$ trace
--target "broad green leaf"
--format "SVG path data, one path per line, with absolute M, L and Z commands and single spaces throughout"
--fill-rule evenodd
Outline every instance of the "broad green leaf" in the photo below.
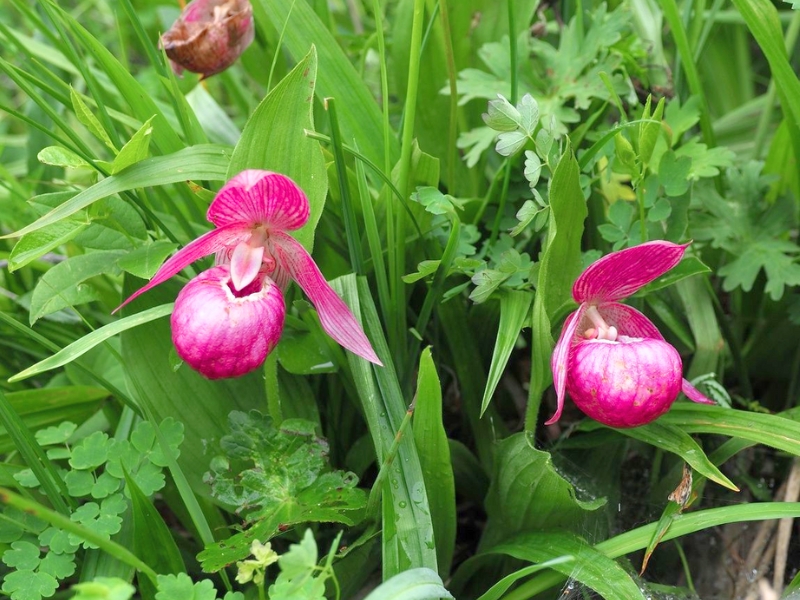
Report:
M 677 426 L 687 433 L 707 433 L 730 436 L 763 444 L 800 457 L 800 423 L 782 416 L 759 413 L 708 405 L 702 405 L 686 402 L 679 402 L 674 405 L 669 412 L 660 418 L 659 422 Z
M 155 115 L 147 120 L 123 147 L 119 152 L 113 161 L 111 168 L 111 174 L 115 175 L 126 168 L 146 158 L 149 153 L 149 146 L 153 131 L 153 127 L 152 123 L 155 118 Z
M 28 264 L 73 239 L 89 225 L 85 219 L 77 218 L 69 218 L 23 236 L 19 240 L 15 245 L 9 257 L 9 271 L 14 271 Z
M 369 89 L 326 25 L 319 18 L 309 3 L 290 0 L 259 0 L 252 2 L 256 27 L 263 28 L 268 24 L 277 32 L 283 31 L 283 41 L 293 58 L 299 62 L 309 51 L 311 39 L 321 62 L 326 67 L 319 71 L 315 85 L 310 91 L 315 92 L 319 98 L 335 97 L 339 105 L 350 109 L 342 112 L 340 124 L 344 140 L 356 139 L 363 154 L 377 165 L 384 165 L 383 137 L 378 133 L 383 131 L 382 119 L 377 105 Z M 395 137 L 390 135 L 389 148 L 390 152 L 389 163 L 394 164 L 399 156 L 399 147 Z
M 528 431 L 535 430 L 542 394 L 549 383 L 550 356 L 553 346 L 549 325 L 560 307 L 571 300 L 572 285 L 581 271 L 581 240 L 584 227 L 583 223 L 588 213 L 579 180 L 580 171 L 571 148 L 567 147 L 554 171 L 550 186 L 550 207 L 548 241 L 541 260 L 537 288 L 533 310 L 532 372 L 525 426 Z
M 116 261 L 122 254 L 117 251 L 101 251 L 71 257 L 48 270 L 40 279 L 33 291 L 30 309 L 30 320 L 31 324 L 35 323 L 39 318 L 67 307 L 96 299 L 96 294 L 90 286 L 83 284 L 88 278 L 112 272 Z
M 453 596 L 445 589 L 441 579 L 437 573 L 427 568 L 415 568 L 399 573 L 383 583 L 372 591 L 364 600 L 436 600 L 444 598 L 453 600 Z
M 43 372 L 57 368 L 69 363 L 81 356 L 93 348 L 119 333 L 170 314 L 173 308 L 173 304 L 166 304 L 117 320 L 91 332 L 49 357 L 11 377 L 8 381 L 19 381 Z
M 616 429 L 618 433 L 647 443 L 679 456 L 695 470 L 709 479 L 734 491 L 740 491 L 708 458 L 695 440 L 681 428 L 664 423 L 661 420 L 638 427 L 625 429 Z M 588 430 L 598 429 L 604 426 L 587 421 L 584 426 Z
M 645 296 L 650 293 L 670 286 L 684 279 L 701 274 L 710 273 L 711 269 L 698 258 L 694 256 L 690 256 L 685 258 L 675 267 L 659 278 L 655 280 L 640 290 L 637 295 Z
M 500 298 L 500 320 L 489 373 L 481 404 L 481 417 L 489 404 L 499 383 L 521 330 L 527 323 L 533 298 L 528 291 L 506 291 Z
M 41 150 L 37 156 L 38 160 L 44 164 L 69 168 L 81 168 L 94 169 L 89 163 L 80 156 L 71 150 L 58 146 L 50 146 Z
M 70 85 L 70 96 L 73 109 L 77 118 L 91 133 L 108 147 L 116 153 L 117 151 L 109 136 L 99 121 L 80 95 Z
M 434 534 L 420 460 L 414 443 L 407 436 L 402 439 L 394 463 L 399 469 L 393 471 L 383 490 L 383 575 L 387 579 L 409 568 L 424 567 L 437 570 Z M 348 361 L 364 412 L 379 463 L 384 461 L 406 412 L 407 403 L 402 393 L 378 316 L 366 280 L 357 281 L 353 275 L 339 278 L 331 282 L 333 287 L 347 302 L 357 319 L 363 322 L 365 330 L 384 366 L 375 368 L 365 360 L 348 353 Z
M 488 518 L 482 541 L 485 547 L 491 547 L 508 539 L 518 533 L 526 531 L 582 530 L 595 515 L 597 509 L 606 503 L 605 498 L 595 498 L 579 499 L 572 484 L 562 477 L 554 468 L 550 454 L 531 447 L 524 433 L 517 433 L 499 442 L 495 462 L 495 470 L 485 504 Z
M 155 571 L 163 574 L 174 573 L 183 573 L 186 569 L 179 549 L 172 535 L 163 518 L 150 500 L 142 491 L 131 477 L 125 471 L 126 488 L 131 495 L 134 533 L 134 547 L 136 554 L 142 557 Z
M 98 200 L 125 191 L 141 187 L 152 187 L 189 180 L 225 180 L 227 172 L 230 153 L 229 147 L 214 145 L 199 145 L 180 150 L 171 155 L 148 158 L 128 168 L 116 175 L 106 178 L 75 196 L 41 217 L 31 224 L 13 233 L 0 236 L 0 239 L 21 236 L 61 220 L 87 207 Z
M 535 573 L 552 567 L 560 563 L 566 563 L 575 561 L 575 557 L 568 555 L 520 569 L 504 577 L 478 598 L 478 600 L 500 600 L 508 589 L 518 581 Z
M 606 554 L 575 535 L 562 532 L 524 533 L 504 543 L 490 548 L 487 552 L 493 554 L 503 554 L 519 559 L 539 563 L 565 556 L 573 556 L 576 562 L 556 562 L 551 568 L 566 577 L 570 577 L 588 586 L 605 598 L 633 600 L 644 600 L 645 596 L 630 574 Z
M 413 424 L 414 439 L 419 457 L 428 497 L 436 544 L 437 560 L 443 576 L 447 576 L 452 560 L 456 536 L 456 503 L 454 477 L 448 441 L 443 422 L 441 386 L 430 348 L 426 348 L 421 355 L 417 382 L 416 403 Z
M 309 220 L 300 230 L 291 233 L 310 251 L 313 247 L 314 230 L 323 210 L 327 191 L 327 179 L 324 161 L 319 143 L 305 136 L 304 130 L 314 130 L 313 115 L 313 101 L 315 85 L 317 81 L 317 51 L 313 48 L 295 67 L 265 98 L 248 120 L 232 156 L 227 175 L 229 179 L 241 171 L 247 169 L 263 169 L 278 172 L 291 177 L 303 190 L 308 198 L 310 206 Z
M 151 241 L 122 257 L 118 259 L 117 264 L 122 270 L 142 279 L 150 279 L 162 264 L 166 257 L 170 255 L 177 246 L 177 244 L 164 240 Z

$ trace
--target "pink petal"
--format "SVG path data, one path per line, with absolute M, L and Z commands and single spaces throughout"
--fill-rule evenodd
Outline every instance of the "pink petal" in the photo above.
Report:
M 228 266 L 217 266 L 203 272 L 188 283 L 177 297 L 171 319 L 172 337 L 178 354 L 186 363 L 206 377 L 212 379 L 241 376 L 259 367 L 280 339 L 285 318 L 285 305 L 281 291 L 270 278 L 264 275 L 240 292 L 234 292 L 230 285 L 230 274 Z
M 265 225 L 274 230 L 295 230 L 305 224 L 309 215 L 309 203 L 303 191 L 289 178 L 281 174 L 260 170 L 245 170 L 228 181 L 218 193 L 208 209 L 207 219 L 219 227 L 236 224 L 251 226 Z
M 637 310 L 629 306 L 613 302 L 615 303 L 602 304 L 598 306 L 598 310 L 608 325 L 616 327 L 618 334 L 634 338 L 645 338 L 665 340 L 657 328 L 647 317 Z
M 250 237 L 250 230 L 236 225 L 210 231 L 191 242 L 166 261 L 147 284 L 132 295 L 112 312 L 116 312 L 140 295 L 177 274 L 192 262 L 230 246 L 234 246 Z
M 571 351 L 579 326 L 588 305 L 581 305 L 578 310 L 570 314 L 567 318 L 551 358 L 551 366 L 557 398 L 557 409 L 555 413 L 544 425 L 550 425 L 559 420 L 563 410 L 567 377 L 567 371 Z
M 232 254 L 230 262 L 231 280 L 236 290 L 241 290 L 255 279 L 261 267 L 265 249 L 263 246 L 252 247 L 246 242 L 240 242 L 235 248 Z
M 642 287 L 661 276 L 679 263 L 688 245 L 681 245 L 659 240 L 646 243 L 609 254 L 589 266 L 576 281 L 573 287 L 573 297 L 576 302 L 595 304 L 620 300 L 634 293 Z
M 682 382 L 682 386 L 681 390 L 687 398 L 694 402 L 713 405 L 716 404 L 713 400 L 709 399 L 698 390 L 687 380 L 683 378 Z
M 312 258 L 299 242 L 287 234 L 274 230 L 268 239 L 269 249 L 278 266 L 285 270 L 301 287 L 317 310 L 323 329 L 338 343 L 355 354 L 377 365 L 382 365 L 365 334 L 348 307 L 329 285 Z

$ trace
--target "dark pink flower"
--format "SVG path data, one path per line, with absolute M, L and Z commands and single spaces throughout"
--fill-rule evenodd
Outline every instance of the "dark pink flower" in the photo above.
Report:
M 362 358 L 381 365 L 369 341 L 347 306 L 332 289 L 307 251 L 285 231 L 301 228 L 309 218 L 309 204 L 304 192 L 289 178 L 280 174 L 258 170 L 245 170 L 224 185 L 209 207 L 206 218 L 217 227 L 193 241 L 165 262 L 148 284 L 129 297 L 122 306 L 153 287 L 167 280 L 198 259 L 216 253 L 217 266 L 196 276 L 179 294 L 171 320 L 173 340 L 180 357 L 205 376 L 211 378 L 239 376 L 259 366 L 277 343 L 282 332 L 285 310 L 282 291 L 292 279 L 297 282 L 317 309 L 322 327 L 335 341 Z
M 187 5 L 171 28 L 161 36 L 161 45 L 172 63 L 173 70 L 180 75 L 184 69 L 200 74 L 205 78 L 227 69 L 244 51 L 254 39 L 254 28 L 251 3 L 246 0 L 194 0 Z
M 683 378 L 681 360 L 676 350 L 666 342 L 654 324 L 640 312 L 619 302 L 679 264 L 687 245 L 679 245 L 664 241 L 653 241 L 607 255 L 589 266 L 573 285 L 573 299 L 580 304 L 579 309 L 568 316 L 551 360 L 551 364 L 558 403 L 556 413 L 546 424 L 552 424 L 561 417 L 566 391 L 584 413 L 602 423 L 615 427 L 634 427 L 648 423 L 666 412 L 681 391 L 694 402 L 713 403 Z

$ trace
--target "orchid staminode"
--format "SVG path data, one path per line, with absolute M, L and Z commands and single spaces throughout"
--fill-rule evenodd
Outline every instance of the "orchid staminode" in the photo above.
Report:
M 589 266 L 574 283 L 572 294 L 580 308 L 568 316 L 553 354 L 551 364 L 557 398 L 557 411 L 546 424 L 552 424 L 561 417 L 566 391 L 583 413 L 604 424 L 615 427 L 636 427 L 650 422 L 667 412 L 681 390 L 693 402 L 714 404 L 682 377 L 682 364 L 678 352 L 666 342 L 654 324 L 640 312 L 619 302 L 676 266 L 682 258 L 687 246 L 664 241 L 652 241 L 607 255 Z
M 317 309 L 322 327 L 336 342 L 366 360 L 381 365 L 369 341 L 347 306 L 329 285 L 312 258 L 300 243 L 285 232 L 303 227 L 309 216 L 309 203 L 303 191 L 289 178 L 281 174 L 259 170 L 245 170 L 228 181 L 217 194 L 208 209 L 207 218 L 216 228 L 191 242 L 164 263 L 149 282 L 126 300 L 120 308 L 141 294 L 174 276 L 191 263 L 210 254 L 216 254 L 216 266 L 193 278 L 179 294 L 171 317 L 172 337 L 179 356 L 192 367 L 210 379 L 240 376 L 258 367 L 278 342 L 282 332 L 285 310 L 283 291 L 291 280 L 297 282 Z

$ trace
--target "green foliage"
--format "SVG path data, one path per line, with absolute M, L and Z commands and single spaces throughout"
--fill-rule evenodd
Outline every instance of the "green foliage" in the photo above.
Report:
M 215 571 L 248 555 L 253 540 L 268 540 L 288 526 L 306 522 L 333 522 L 355 525 L 362 518 L 367 496 L 357 487 L 358 479 L 355 474 L 331 470 L 327 462 L 328 446 L 326 441 L 315 434 L 313 423 L 297 419 L 285 420 L 278 429 L 271 418 L 256 411 L 246 413 L 235 411 L 229 415 L 229 433 L 220 440 L 221 454 L 213 459 L 206 480 L 211 486 L 211 493 L 219 501 L 231 507 L 246 520 L 247 528 L 224 541 L 206 549 L 199 557 L 206 571 Z
M 606 597 L 642 598 L 657 589 L 676 596 L 679 581 L 725 586 L 711 559 L 697 563 L 705 530 L 747 521 L 796 517 L 797 508 L 778 494 L 800 452 L 797 416 L 800 255 L 797 227 L 798 92 L 796 44 L 800 23 L 791 3 L 743 0 L 686 11 L 677 2 L 569 3 L 466 1 L 345 2 L 253 0 L 255 40 L 231 69 L 202 81 L 191 72 L 175 77 L 158 44 L 180 9 L 152 0 L 68 3 L 10 0 L 0 10 L 3 86 L 0 90 L 0 267 L 0 332 L 0 466 L 2 593 L 14 600 L 40 600 L 70 586 L 77 600 L 300 598 L 432 599 L 459 596 L 490 600 L 598 593 Z M 209 230 L 205 212 L 221 183 L 245 168 L 277 170 L 295 179 L 310 199 L 310 219 L 296 234 L 363 326 L 384 365 L 378 368 L 336 347 L 294 285 L 278 280 L 288 308 L 283 339 L 262 370 L 237 380 L 207 381 L 176 357 L 168 320 L 180 285 L 167 281 L 115 315 L 111 312 L 177 249 Z M 691 245 L 682 263 L 625 302 L 648 315 L 681 354 L 685 375 L 721 407 L 677 403 L 659 421 L 621 433 L 585 420 L 568 399 L 559 425 L 540 425 L 552 412 L 551 354 L 565 317 L 574 307 L 570 288 L 583 268 L 609 252 L 658 238 Z M 694 469 L 696 502 L 679 514 L 666 500 L 686 462 Z M 624 557 L 682 535 L 681 546 L 661 543 L 639 578 Z M 738 587 L 713 593 L 750 597 L 747 564 Z M 197 576 L 191 557 L 199 555 L 203 570 L 220 572 L 214 582 Z M 191 276 L 210 265 L 210 257 L 177 277 Z M 224 566 L 239 568 L 233 585 Z

